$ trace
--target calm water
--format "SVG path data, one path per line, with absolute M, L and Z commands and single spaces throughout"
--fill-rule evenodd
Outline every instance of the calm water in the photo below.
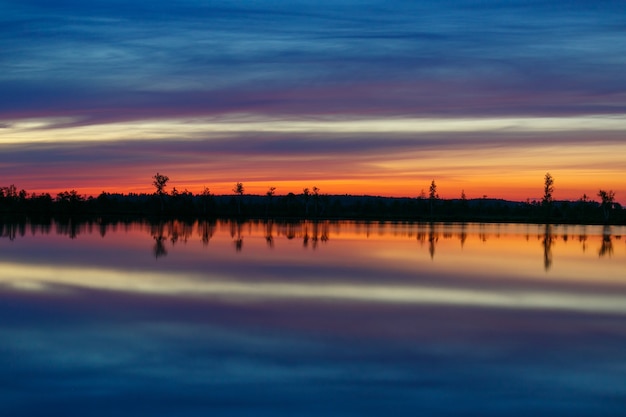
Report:
M 170 222 L 159 224 L 100 225 L 0 226 L 0 415 L 7 416 L 284 416 L 521 415 L 626 416 L 626 227 L 524 225 L 343 223 L 194 223 Z

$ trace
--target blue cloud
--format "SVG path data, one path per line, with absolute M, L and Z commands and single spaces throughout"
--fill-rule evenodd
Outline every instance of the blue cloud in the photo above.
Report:
M 626 106 L 623 97 L 626 81 L 621 75 L 626 42 L 623 37 L 625 4 L 604 1 L 602 7 L 586 2 L 490 2 L 454 1 L 431 3 L 389 2 L 268 2 L 258 3 L 224 2 L 218 5 L 201 2 L 54 2 L 8 2 L 0 31 L 0 62 L 4 67 L 0 80 L 4 93 L 0 99 L 0 110 L 11 115 L 80 112 L 95 119 L 143 118 L 152 111 L 156 116 L 234 112 L 319 114 L 324 109 L 346 114 L 566 114 L 622 112 Z

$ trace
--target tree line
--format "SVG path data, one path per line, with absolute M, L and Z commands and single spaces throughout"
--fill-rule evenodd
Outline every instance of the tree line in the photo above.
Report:
M 599 201 L 594 201 L 585 195 L 576 201 L 554 201 L 554 178 L 548 172 L 544 178 L 544 195 L 540 201 L 515 202 L 487 197 L 468 199 L 463 190 L 459 199 L 441 199 L 434 179 L 430 184 L 427 195 L 423 190 L 418 197 L 384 197 L 323 194 L 318 187 L 304 188 L 297 194 L 290 192 L 284 195 L 277 195 L 275 187 L 269 187 L 264 195 L 246 194 L 243 182 L 234 183 L 232 195 L 214 195 L 206 186 L 202 192 L 195 194 L 188 191 L 168 190 L 169 176 L 157 173 L 152 177 L 153 193 L 131 193 L 127 194 L 103 192 L 96 197 L 80 195 L 76 190 L 64 191 L 53 197 L 47 193 L 37 194 L 19 190 L 13 185 L 0 188 L 0 215 L 26 215 L 31 217 L 70 216 L 180 216 L 203 218 L 262 218 L 295 219 L 347 219 L 417 221 L 494 221 L 555 223 L 626 224 L 626 211 L 615 200 L 615 191 L 600 189 L 597 194 Z

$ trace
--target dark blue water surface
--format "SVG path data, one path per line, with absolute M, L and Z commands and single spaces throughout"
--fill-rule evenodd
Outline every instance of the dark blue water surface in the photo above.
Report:
M 200 223 L 165 222 L 156 224 L 1 225 L 0 252 L 0 416 L 405 416 L 526 415 L 626 416 L 626 244 L 625 229 L 582 226 L 313 223 Z

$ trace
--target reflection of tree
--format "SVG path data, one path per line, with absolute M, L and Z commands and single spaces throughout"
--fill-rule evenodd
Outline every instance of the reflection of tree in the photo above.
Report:
M 487 242 L 488 238 L 488 234 L 485 231 L 485 225 L 481 223 L 479 226 L 479 239 L 483 242 Z
M 322 224 L 320 236 L 320 240 L 323 242 L 327 242 L 329 239 L 329 234 L 330 236 L 329 229 L 330 224 L 327 222 L 323 222 Z
M 106 222 L 102 221 L 99 224 L 99 233 L 102 238 L 104 238 L 106 234 L 108 226 Z
M 303 226 L 303 247 L 308 247 L 309 240 L 308 225 L 305 223 Z M 309 189 L 304 189 L 307 190 Z
M 582 249 L 583 253 L 586 251 L 587 247 L 587 236 L 585 227 L 583 225 L 582 233 L 579 234 L 578 239 L 582 246 Z
M 17 236 L 18 226 L 18 225 L 13 223 L 9 223 L 2 226 L 2 237 L 7 237 L 10 241 L 14 241 Z
M 58 222 L 56 226 L 57 234 L 66 235 L 71 239 L 75 239 L 84 228 L 72 218 L 68 218 Z
M 611 256 L 613 253 L 613 245 L 611 237 L 611 229 L 609 225 L 604 226 L 601 246 L 599 252 L 599 256 L 602 257 L 606 255 Z
M 237 252 L 239 252 L 242 250 L 243 244 L 243 237 L 238 237 L 235 241 L 235 247 Z
M 167 251 L 165 245 L 166 237 L 164 231 L 165 228 L 163 223 L 159 222 L 151 225 L 151 234 L 155 242 L 153 249 L 154 254 L 157 259 L 160 257 L 167 255 Z
M 214 222 L 204 221 L 199 224 L 199 227 L 201 231 L 201 238 L 203 245 L 203 246 L 207 246 L 215 231 L 214 228 Z
M 552 228 L 552 224 L 546 224 L 545 227 L 542 241 L 544 253 L 544 268 L 547 272 L 550 269 L 553 261 L 551 249 L 554 243 L 553 241 Z
M 156 258 L 162 257 L 167 255 L 167 251 L 164 244 L 166 239 L 164 236 L 153 236 L 154 240 L 155 240 L 155 244 L 153 248 L 153 252 Z
M 433 259 L 435 254 L 436 244 L 439 238 L 439 234 L 436 229 L 436 224 L 431 221 L 428 225 L 428 230 L 423 230 L 427 227 L 423 224 L 418 224 L 416 239 L 420 244 L 421 247 L 428 240 L 428 249 L 431 259 Z
M 287 239 L 291 240 L 295 238 L 296 236 L 296 225 L 292 223 L 288 223 L 286 228 L 285 235 L 287 238 Z
M 243 244 L 242 227 L 242 223 L 240 222 L 231 222 L 231 237 L 233 237 L 236 251 L 239 252 L 242 250 Z
M 419 243 L 420 241 L 420 246 L 422 246 L 426 239 L 426 235 L 425 234 L 422 230 L 422 228 L 420 224 L 417 225 L 416 239 Z
M 173 220 L 166 223 L 167 227 L 167 233 L 173 245 L 180 240 L 184 243 L 188 242 L 188 238 L 192 235 L 193 225 L 189 223 L 182 221 L 177 220 Z
M 467 225 L 466 223 L 462 223 L 461 226 L 461 231 L 459 235 L 459 239 L 461 244 L 462 249 L 464 246 L 464 244 L 467 238 L 467 233 L 466 231 Z
M 270 220 L 265 223 L 265 237 L 268 247 L 273 248 L 274 246 L 273 228 L 274 224 L 272 220 Z
M 329 235 L 328 222 L 323 222 L 313 221 L 312 223 L 308 222 L 303 223 L 302 226 L 303 246 L 308 248 L 309 241 L 312 242 L 312 248 L 315 249 L 317 248 L 319 241 L 324 242 L 328 241 Z M 309 226 L 311 226 L 311 232 L 309 232 Z
M 429 225 L 428 239 L 429 243 L 429 252 L 431 259 L 435 259 L 434 258 L 436 243 L 437 242 L 439 237 L 437 233 L 435 231 L 435 227 L 434 223 L 430 222 Z

